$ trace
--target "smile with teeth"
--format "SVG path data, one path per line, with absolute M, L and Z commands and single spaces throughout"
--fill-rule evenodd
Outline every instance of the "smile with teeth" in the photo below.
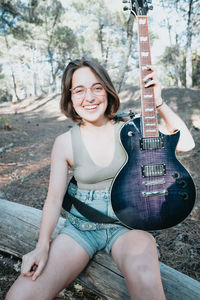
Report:
M 84 106 L 85 109 L 89 109 L 88 110 L 97 108 L 97 107 L 96 103 L 95 105 L 90 105 Z

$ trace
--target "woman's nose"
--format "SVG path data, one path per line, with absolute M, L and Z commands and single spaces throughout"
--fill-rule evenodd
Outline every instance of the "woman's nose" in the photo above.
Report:
M 94 96 L 93 93 L 92 93 L 90 88 L 89 87 L 86 91 L 85 98 L 87 101 L 93 101 L 94 100 Z

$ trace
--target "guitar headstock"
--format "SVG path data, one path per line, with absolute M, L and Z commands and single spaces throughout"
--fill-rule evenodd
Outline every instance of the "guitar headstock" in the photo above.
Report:
M 124 0 L 121 2 L 125 3 L 129 3 L 130 5 L 130 7 L 126 6 L 125 5 L 124 10 L 129 10 L 135 15 L 147 15 L 148 11 L 148 10 L 152 10 L 153 8 L 152 4 L 152 0 Z

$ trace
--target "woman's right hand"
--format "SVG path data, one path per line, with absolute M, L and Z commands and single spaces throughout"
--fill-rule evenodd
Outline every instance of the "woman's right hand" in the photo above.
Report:
M 39 277 L 43 270 L 46 265 L 48 258 L 48 250 L 38 247 L 37 246 L 34 250 L 28 253 L 22 257 L 21 274 L 23 276 L 32 277 L 32 280 L 36 280 Z

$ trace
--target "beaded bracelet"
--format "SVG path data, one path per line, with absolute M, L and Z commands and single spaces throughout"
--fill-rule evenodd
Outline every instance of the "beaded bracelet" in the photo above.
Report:
M 164 103 L 164 100 L 162 99 L 161 105 L 160 103 L 157 107 L 156 105 L 156 109 L 160 108 Z

